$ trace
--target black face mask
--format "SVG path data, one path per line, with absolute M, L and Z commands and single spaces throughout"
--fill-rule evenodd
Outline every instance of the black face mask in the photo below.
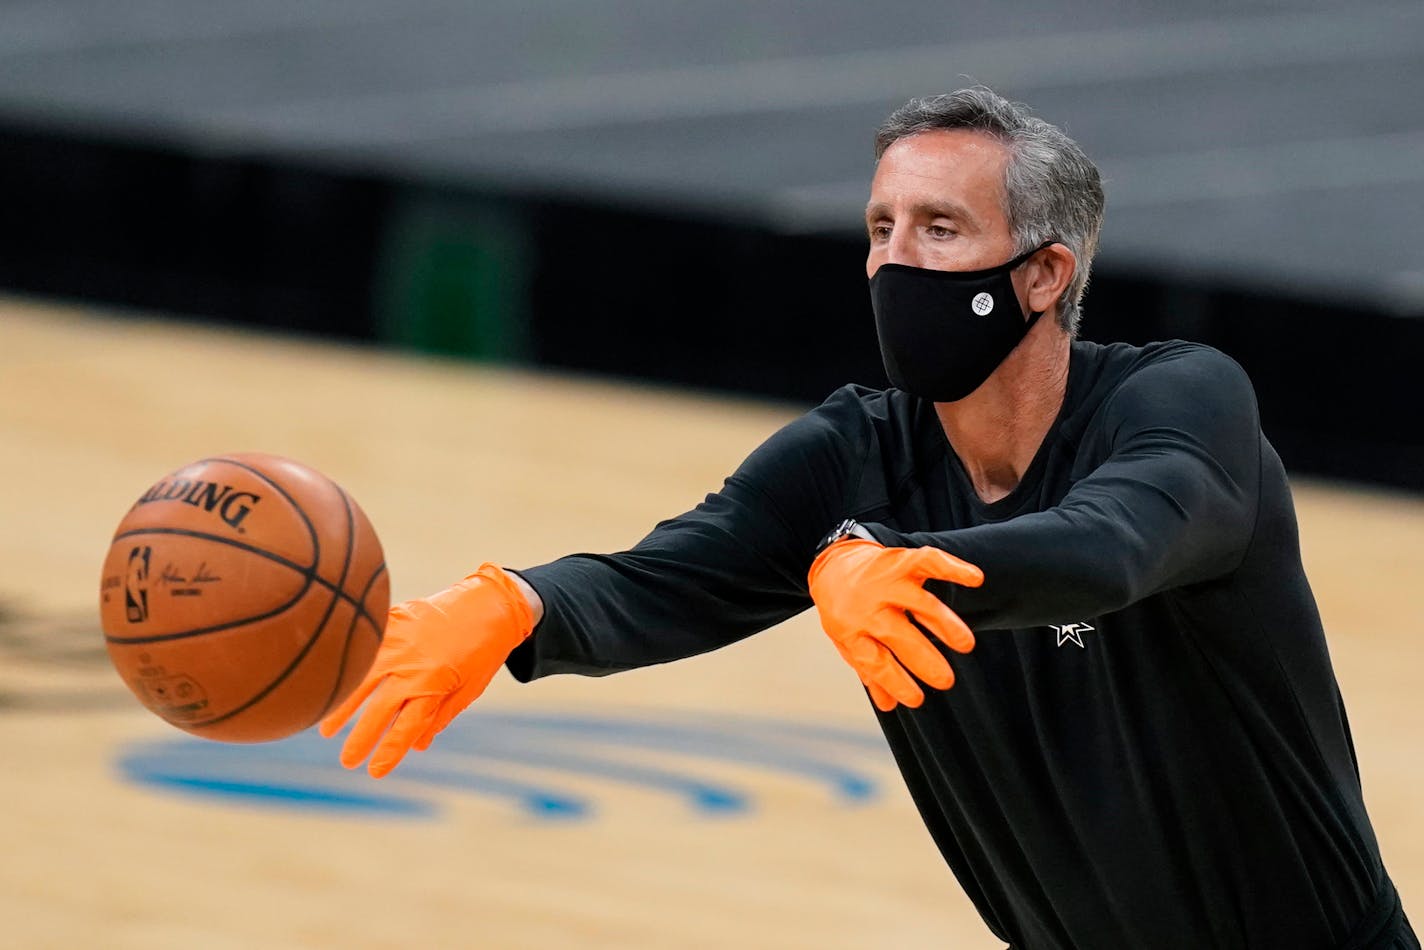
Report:
M 1024 315 L 1011 281 L 1010 272 L 1053 241 L 1049 241 L 999 266 L 975 271 L 939 271 L 898 264 L 883 264 L 868 282 L 884 366 L 894 387 L 936 402 L 951 402 L 964 398 L 978 388 L 1014 349 L 1042 315 L 1042 311 Z

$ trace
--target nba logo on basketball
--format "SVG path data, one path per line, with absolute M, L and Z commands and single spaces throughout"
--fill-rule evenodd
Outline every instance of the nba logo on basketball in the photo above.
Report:
M 125 585 L 126 618 L 129 623 L 141 623 L 148 618 L 148 595 L 147 584 L 150 568 L 151 546 L 133 547 L 129 554 Z

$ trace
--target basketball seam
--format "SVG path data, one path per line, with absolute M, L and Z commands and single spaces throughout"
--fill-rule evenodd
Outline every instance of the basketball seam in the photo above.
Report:
M 315 526 L 303 508 L 289 492 L 264 472 L 254 466 L 226 456 L 219 456 L 201 460 L 196 465 L 212 461 L 229 464 L 249 472 L 268 484 L 283 497 L 299 515 L 307 528 L 313 548 L 313 571 L 321 562 L 320 538 Z
M 226 721 L 249 709 L 264 699 L 287 680 L 309 654 L 324 632 L 337 604 L 344 599 L 344 586 L 349 572 L 355 545 L 355 520 L 350 501 L 343 490 L 327 479 L 340 495 L 346 512 L 347 528 L 347 546 L 342 569 L 330 602 L 314 632 L 285 668 L 267 685 L 245 701 L 220 715 L 198 722 L 187 724 L 192 728 L 197 729 L 209 727 Z M 301 512 L 294 499 L 292 503 Z
M 314 581 L 328 587 L 316 574 L 278 555 L 235 541 L 220 536 L 188 529 L 152 527 L 132 530 L 115 535 L 114 542 L 127 538 L 149 534 L 161 534 L 191 537 L 231 545 L 274 561 L 298 572 L 305 582 L 299 591 L 289 600 L 265 613 L 206 627 L 170 633 L 136 637 L 115 636 L 105 632 L 105 642 L 123 645 L 137 645 L 164 642 L 209 634 L 242 626 L 270 618 L 284 612 L 300 601 L 310 589 Z
M 363 610 L 355 613 L 348 624 L 335 678 L 327 698 L 320 711 L 310 725 L 319 721 L 333 705 L 344 677 L 352 640 L 358 624 L 363 617 L 372 623 L 376 633 L 378 645 L 383 639 L 383 631 Z M 368 580 L 360 595 L 360 603 L 363 607 L 366 599 L 376 582 L 385 572 L 385 566 L 383 562 Z M 337 486 L 345 496 L 345 492 Z
M 342 674 L 349 654 L 350 641 L 359 622 L 363 620 L 370 624 L 376 636 L 378 644 L 384 641 L 384 630 L 375 623 L 369 613 L 354 614 L 347 630 L 347 641 L 341 659 Z M 378 579 L 387 572 L 383 563 L 373 574 L 362 593 L 362 602 L 367 597 Z M 339 679 L 333 690 L 333 697 L 339 684 Z M 331 698 L 328 698 L 328 707 L 332 702 Z
M 106 641 L 118 644 L 139 644 L 170 641 L 225 630 L 270 617 L 275 613 L 287 609 L 304 595 L 313 583 L 332 592 L 352 605 L 358 613 L 375 623 L 363 604 L 355 602 L 350 596 L 319 575 L 315 566 L 308 568 L 277 554 L 246 543 L 214 534 L 187 529 L 150 527 L 134 529 L 115 535 L 113 541 L 149 534 L 164 534 L 186 536 L 232 546 L 275 562 L 296 572 L 307 582 L 295 598 L 273 612 L 205 628 L 139 637 L 116 636 L 105 633 Z M 386 567 L 383 561 L 378 571 Z

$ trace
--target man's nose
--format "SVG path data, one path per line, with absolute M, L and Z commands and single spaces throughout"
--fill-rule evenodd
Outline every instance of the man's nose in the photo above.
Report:
M 907 226 L 893 229 L 887 248 L 887 254 L 884 262 L 918 267 L 922 266 L 920 259 L 919 249 L 914 229 Z

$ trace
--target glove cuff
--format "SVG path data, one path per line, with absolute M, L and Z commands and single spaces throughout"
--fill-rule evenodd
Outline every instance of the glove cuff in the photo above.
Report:
M 491 562 L 484 562 L 477 570 L 446 590 L 430 599 L 454 624 L 461 628 L 486 630 L 492 638 L 511 651 L 528 637 L 533 627 L 532 610 L 524 595 L 502 568 Z

